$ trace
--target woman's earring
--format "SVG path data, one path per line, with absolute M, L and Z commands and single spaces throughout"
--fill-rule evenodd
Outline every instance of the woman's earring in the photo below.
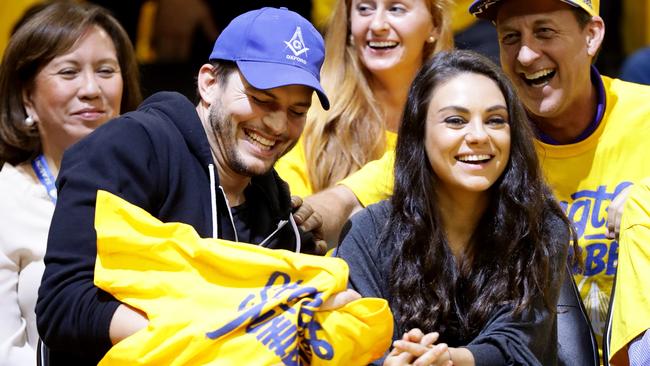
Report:
M 30 127 L 34 126 L 35 122 L 35 121 L 32 117 L 28 115 L 24 120 L 24 122 L 25 126 Z
M 429 43 L 433 43 L 435 42 L 435 38 L 434 36 L 430 36 L 429 38 L 428 36 L 427 42 Z

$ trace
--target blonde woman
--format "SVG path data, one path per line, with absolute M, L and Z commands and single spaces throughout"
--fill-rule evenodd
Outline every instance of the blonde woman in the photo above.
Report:
M 326 189 L 358 170 L 367 163 L 381 157 L 385 151 L 394 149 L 401 113 L 406 101 L 409 86 L 422 64 L 438 51 L 451 49 L 453 44 L 449 15 L 450 0 L 338 0 L 331 17 L 326 36 L 326 57 L 322 73 L 322 83 L 331 99 L 331 108 L 327 112 L 315 103 L 309 114 L 304 134 L 298 145 L 276 164 L 276 170 L 289 183 L 292 194 L 304 196 Z

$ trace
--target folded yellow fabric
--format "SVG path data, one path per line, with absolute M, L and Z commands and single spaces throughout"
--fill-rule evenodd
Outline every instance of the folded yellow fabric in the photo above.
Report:
M 627 346 L 629 342 L 650 328 L 650 288 L 647 284 L 650 274 L 650 178 L 646 178 L 634 185 L 629 192 L 625 205 L 620 230 L 618 266 L 617 270 L 612 322 L 610 359 L 611 365 L 628 365 Z
M 363 365 L 383 355 L 390 345 L 393 329 L 393 320 L 387 303 L 384 299 L 364 298 L 333 311 L 320 311 L 319 306 L 333 294 L 347 288 L 348 265 L 339 258 L 319 257 L 215 239 L 201 239 L 191 226 L 180 223 L 162 223 L 145 211 L 105 191 L 98 191 L 95 222 L 98 251 L 95 272 L 95 284 L 121 301 L 145 312 L 150 320 L 148 327 L 117 344 L 105 355 L 99 365 L 278 365 Z

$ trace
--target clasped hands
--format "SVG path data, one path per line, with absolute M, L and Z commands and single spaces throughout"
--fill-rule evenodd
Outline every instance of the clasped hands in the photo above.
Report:
M 436 332 L 425 334 L 419 329 L 415 328 L 403 335 L 401 339 L 393 342 L 393 348 L 384 361 L 383 366 L 413 365 L 416 366 L 453 366 L 448 346 L 444 343 L 436 344 L 440 334 Z

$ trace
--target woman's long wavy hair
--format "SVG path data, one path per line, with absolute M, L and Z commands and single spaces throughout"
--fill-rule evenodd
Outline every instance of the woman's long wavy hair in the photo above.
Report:
M 95 25 L 104 29 L 114 43 L 123 81 L 123 90 L 121 102 L 121 113 L 135 109 L 142 100 L 139 78 L 139 72 L 134 50 L 127 34 L 120 24 L 106 9 L 90 4 L 80 4 L 70 1 L 56 1 L 44 7 L 25 20 L 11 37 L 0 66 L 0 164 L 6 161 L 14 165 L 36 157 L 42 150 L 39 132 L 36 128 L 25 126 L 24 121 L 27 116 L 23 100 L 23 93 L 33 87 L 33 81 L 39 71 L 55 58 L 70 51 L 87 30 Z
M 574 231 L 543 180 L 533 144 L 533 137 L 527 116 L 506 76 L 489 59 L 469 51 L 440 52 L 422 67 L 411 87 L 400 130 L 396 150 L 395 181 L 390 218 L 381 236 L 381 245 L 395 251 L 390 282 L 392 307 L 397 310 L 400 332 L 416 327 L 426 332 L 439 331 L 443 339 L 463 339 L 478 334 L 496 308 L 505 303 L 512 303 L 514 316 L 521 314 L 537 296 L 542 295 L 548 308 L 555 307 L 548 303 L 547 298 L 552 271 L 563 270 L 551 267 L 550 259 L 557 244 L 557 231 L 551 233 L 544 223 L 550 212 L 562 219 L 566 227 L 566 238 Z M 435 187 L 438 180 L 427 157 L 424 139 L 429 105 L 435 88 L 462 73 L 474 73 L 486 76 L 497 84 L 507 102 L 511 139 L 510 157 L 503 173 L 489 190 L 489 203 L 479 222 L 461 261 L 457 261 L 450 250 L 443 225 Z
M 380 106 L 378 106 L 369 84 L 369 73 L 363 66 L 353 45 L 350 41 L 350 18 L 351 0 L 338 0 L 328 24 L 325 40 L 326 46 L 326 56 L 322 70 L 322 85 L 330 98 L 331 106 L 329 111 L 323 110 L 317 102 L 312 103 L 303 136 L 307 166 L 312 187 L 315 192 L 325 189 L 351 174 L 370 161 L 378 158 L 385 152 L 385 123 Z M 424 0 L 432 16 L 433 23 L 438 29 L 438 39 L 433 43 L 425 45 L 423 62 L 439 51 L 452 49 L 453 37 L 450 21 L 450 0 Z

